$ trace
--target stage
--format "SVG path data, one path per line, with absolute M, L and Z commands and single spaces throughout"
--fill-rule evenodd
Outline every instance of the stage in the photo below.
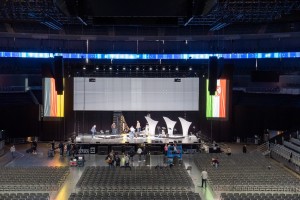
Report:
M 177 145 L 182 145 L 183 149 L 187 150 L 196 149 L 199 144 L 198 139 L 195 135 L 187 136 L 185 137 L 181 135 L 174 135 L 171 137 L 151 136 L 147 136 L 140 134 L 136 137 L 130 138 L 128 134 L 113 135 L 111 134 L 96 134 L 93 138 L 91 134 L 80 134 L 76 137 L 75 142 L 80 148 L 79 153 L 88 154 L 108 154 L 112 150 L 116 151 L 121 153 L 122 150 L 128 151 L 133 148 L 136 152 L 138 146 L 143 145 L 151 152 L 154 154 L 158 154 L 163 153 L 163 148 L 165 144 L 173 143 L 177 143 Z
M 157 143 L 166 143 L 175 142 L 184 144 L 197 143 L 198 141 L 197 137 L 194 135 L 183 137 L 185 136 L 179 135 L 173 135 L 172 137 L 152 136 L 147 136 L 140 134 L 136 137 L 131 138 L 130 139 L 129 134 L 112 135 L 114 134 L 96 134 L 93 138 L 91 134 L 79 134 L 76 138 L 76 143 L 80 143 L 101 144 L 123 144 L 127 143 L 138 144 L 146 143 L 150 144 Z

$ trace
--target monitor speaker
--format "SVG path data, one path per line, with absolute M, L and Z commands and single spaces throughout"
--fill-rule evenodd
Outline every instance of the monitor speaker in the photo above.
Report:
M 55 56 L 54 59 L 54 72 L 55 84 L 55 88 L 57 92 L 57 94 L 62 94 L 64 89 L 63 84 L 64 72 L 64 68 L 63 57 L 61 56 Z
M 208 84 L 208 88 L 210 95 L 214 95 L 216 91 L 217 86 L 218 70 L 218 58 L 215 56 L 213 56 L 209 58 L 208 75 L 209 82 Z

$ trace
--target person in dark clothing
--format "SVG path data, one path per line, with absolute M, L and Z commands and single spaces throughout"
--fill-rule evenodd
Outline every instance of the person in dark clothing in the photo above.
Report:
M 55 141 L 54 139 L 51 143 L 51 148 L 54 152 L 55 148 Z
M 133 163 L 133 158 L 135 154 L 135 151 L 133 146 L 128 153 L 130 157 L 130 159 Z
M 64 150 L 64 144 L 61 142 L 60 141 L 59 147 L 60 151 L 60 155 L 63 156 Z
M 116 153 L 115 158 L 116 167 L 120 167 L 120 162 L 121 160 L 118 154 L 117 155 Z
M 71 154 L 71 144 L 69 142 L 67 145 L 67 153 L 66 151 L 67 156 L 70 156 Z
M 245 144 L 243 147 L 243 153 L 247 153 L 247 148 Z
M 34 140 L 32 144 L 32 152 L 33 154 L 37 154 L 36 150 L 37 152 L 37 142 Z

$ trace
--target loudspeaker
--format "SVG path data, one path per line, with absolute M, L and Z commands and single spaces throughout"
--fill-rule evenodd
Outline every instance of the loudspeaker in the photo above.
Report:
M 216 56 L 212 56 L 209 58 L 208 75 L 209 82 L 208 85 L 208 89 L 210 93 L 210 95 L 214 95 L 216 91 L 217 86 L 218 70 L 218 58 Z
M 274 71 L 252 71 L 251 76 L 251 81 L 254 82 L 279 82 L 279 73 Z
M 63 57 L 61 56 L 55 56 L 54 59 L 54 72 L 55 84 L 55 88 L 57 92 L 57 94 L 62 94 L 64 89 L 63 84 L 64 72 L 64 68 Z

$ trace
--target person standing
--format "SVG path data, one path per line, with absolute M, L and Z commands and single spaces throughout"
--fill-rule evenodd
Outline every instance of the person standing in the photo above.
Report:
M 111 126 L 112 133 L 113 135 L 117 134 L 117 130 L 115 122 L 113 122 Z
M 131 171 L 131 167 L 129 161 L 130 163 L 130 159 L 128 153 L 125 157 L 125 171 L 126 169 L 126 168 L 130 168 Z
M 166 143 L 164 147 L 164 152 L 165 156 L 167 156 L 168 150 L 168 144 Z
M 115 154 L 115 157 L 116 167 L 120 167 L 120 164 L 121 160 L 118 154 Z
M 96 125 L 93 125 L 93 126 L 91 129 L 92 137 L 93 139 L 96 132 Z
M 245 144 L 243 147 L 243 153 L 247 153 L 247 146 Z
M 138 157 L 139 155 L 139 160 L 137 161 L 141 162 L 141 156 L 143 151 L 141 147 L 139 147 L 137 151 Z
M 62 141 L 61 141 L 59 145 L 60 153 L 61 156 L 63 156 L 64 150 L 64 145 Z
M 130 139 L 133 139 L 134 138 L 134 134 L 135 130 L 133 126 L 131 126 L 130 129 L 130 131 L 129 135 Z
M 202 182 L 201 187 L 204 187 L 204 183 L 205 185 L 205 189 L 207 185 L 207 182 L 208 174 L 205 168 L 201 173 Z
M 231 148 L 229 147 L 228 146 L 226 154 L 229 156 L 231 155 Z
M 14 154 L 16 150 L 14 145 L 12 145 L 10 149 L 10 151 L 13 159 L 15 157 Z
M 37 142 L 35 139 L 32 144 L 32 154 L 37 154 L 37 151 L 36 153 L 37 149 Z
M 55 148 L 55 141 L 54 139 L 51 143 L 51 148 L 54 152 Z
M 141 126 L 139 121 L 138 120 L 136 126 L 137 132 L 140 132 L 141 130 Z

